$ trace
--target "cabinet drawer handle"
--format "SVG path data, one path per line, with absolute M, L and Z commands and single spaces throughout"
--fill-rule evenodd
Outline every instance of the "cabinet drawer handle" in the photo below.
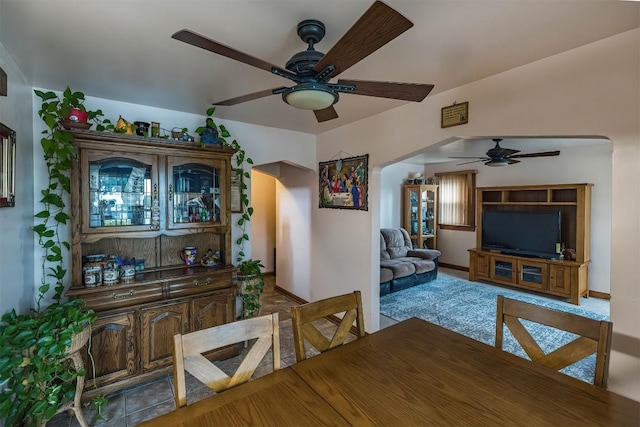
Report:
M 193 283 L 196 287 L 201 286 L 205 286 L 211 284 L 211 278 L 208 277 L 204 282 L 201 282 L 196 279 L 193 282 Z
M 129 297 L 134 295 L 134 290 L 132 289 L 122 294 L 112 293 L 111 296 L 114 300 L 123 299 L 125 299 Z
M 173 193 L 173 189 L 172 184 L 169 184 L 168 189 L 168 197 L 169 201 L 172 201 Z
M 134 348 L 133 337 L 131 334 L 128 338 L 128 352 L 133 352 Z

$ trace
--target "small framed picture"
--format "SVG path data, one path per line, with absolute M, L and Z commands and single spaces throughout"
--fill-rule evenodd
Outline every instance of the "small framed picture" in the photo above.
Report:
M 450 106 L 444 107 L 441 110 L 441 128 L 446 128 L 448 127 L 466 124 L 468 123 L 468 119 L 469 111 L 468 112 L 469 102 L 464 102 L 459 104 L 454 104 Z
M 243 169 L 232 169 L 231 174 L 231 179 L 230 183 L 231 195 L 230 205 L 232 213 L 242 213 L 242 209 L 243 173 Z

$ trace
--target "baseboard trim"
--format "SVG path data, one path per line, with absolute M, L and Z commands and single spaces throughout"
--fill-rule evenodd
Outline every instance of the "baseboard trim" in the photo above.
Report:
M 305 304 L 310 302 L 290 292 L 276 285 L 274 289 L 277 292 L 291 299 L 299 304 Z M 331 315 L 326 317 L 329 321 L 337 325 L 340 325 L 341 319 L 334 315 Z M 350 332 L 357 336 L 357 329 L 354 325 L 350 328 Z
M 274 290 L 279 293 L 295 301 L 296 303 L 301 304 L 305 304 L 309 302 L 290 292 L 276 285 L 275 286 Z
M 461 271 L 465 271 L 468 272 L 470 268 L 462 266 L 439 262 L 439 266 L 443 267 L 457 270 Z
M 592 297 L 606 300 L 610 300 L 611 299 L 611 295 L 610 294 L 596 291 L 589 290 L 589 296 Z

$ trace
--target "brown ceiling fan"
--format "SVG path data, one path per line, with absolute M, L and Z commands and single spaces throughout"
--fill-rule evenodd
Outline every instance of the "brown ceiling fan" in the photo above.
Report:
M 314 111 L 318 123 L 337 118 L 338 114 L 333 106 L 338 101 L 340 92 L 353 94 L 418 102 L 422 101 L 434 87 L 429 84 L 386 82 L 376 81 L 348 80 L 341 79 L 331 84 L 330 79 L 335 77 L 389 42 L 413 26 L 411 22 L 399 13 L 380 1 L 375 1 L 372 5 L 335 45 L 325 54 L 314 49 L 314 45 L 322 40 L 325 34 L 325 25 L 317 20 L 306 20 L 299 23 L 297 29 L 298 36 L 309 45 L 307 49 L 292 56 L 283 68 L 234 49 L 189 30 L 184 29 L 173 34 L 172 38 L 267 71 L 291 80 L 296 84 L 290 87 L 285 86 L 261 91 L 213 103 L 213 105 L 228 106 L 265 97 L 274 94 L 282 94 L 283 101 L 295 107 Z
M 488 150 L 485 157 L 448 157 L 454 159 L 476 159 L 469 162 L 457 164 L 462 165 L 483 161 L 488 166 L 496 167 L 509 165 L 519 163 L 521 158 L 545 157 L 558 156 L 561 151 L 552 151 L 523 154 L 518 154 L 520 150 L 505 148 L 500 147 L 499 143 L 503 140 L 501 139 L 492 139 L 496 144 L 494 148 Z

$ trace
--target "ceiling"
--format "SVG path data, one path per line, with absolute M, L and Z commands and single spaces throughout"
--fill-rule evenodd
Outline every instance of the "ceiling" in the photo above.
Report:
M 202 114 L 212 102 L 289 84 L 287 80 L 264 71 L 174 40 L 170 36 L 179 29 L 187 28 L 266 61 L 283 66 L 293 54 L 307 47 L 296 35 L 297 22 L 306 19 L 320 19 L 326 26 L 326 37 L 315 48 L 326 53 L 371 4 L 373 0 L 90 0 L 0 0 L 0 41 L 15 60 L 33 86 L 62 91 L 67 86 L 92 96 L 180 111 Z M 491 1 L 485 0 L 386 0 L 388 4 L 411 20 L 415 26 L 341 74 L 339 78 L 435 84 L 434 94 L 640 26 L 640 3 L 611 0 L 538 1 L 534 0 Z M 215 117 L 316 134 L 398 107 L 405 102 L 362 96 L 343 94 L 335 106 L 340 118 L 319 124 L 311 112 L 296 109 L 286 104 L 276 95 L 228 107 L 218 107 Z

